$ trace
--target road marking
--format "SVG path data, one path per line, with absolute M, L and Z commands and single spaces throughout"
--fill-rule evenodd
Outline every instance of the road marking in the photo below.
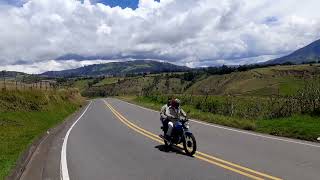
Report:
M 68 138 L 70 133 L 73 128 L 77 123 L 83 116 L 86 113 L 92 102 L 91 100 L 89 104 L 84 111 L 79 117 L 72 125 L 67 132 L 65 136 L 64 141 L 62 146 L 61 155 L 60 172 L 60 179 L 63 180 L 70 180 L 68 169 L 67 162 L 67 144 Z
M 282 180 L 279 178 L 275 177 L 256 171 L 227 161 L 201 152 L 197 151 L 195 155 L 193 156 L 199 159 L 226 169 L 237 173 L 243 175 L 252 179 L 261 180 L 264 178 L 268 178 L 274 180 Z M 135 131 L 153 140 L 162 144 L 163 144 L 163 140 L 155 134 L 152 133 L 134 124 L 127 119 L 120 113 L 112 107 L 109 103 L 104 100 L 104 101 L 106 105 L 120 121 Z M 180 148 L 184 148 L 180 145 L 179 146 Z
M 218 125 L 208 123 L 199 121 L 199 120 L 190 119 L 190 121 L 195 122 L 199 124 L 200 124 L 217 128 L 226 130 L 231 131 L 248 135 L 257 136 L 255 137 L 260 137 L 273 140 L 282 141 L 284 142 L 298 144 L 313 147 L 320 148 L 320 145 L 308 143 L 306 142 L 302 142 L 294 140 L 287 139 L 270 136 L 254 133 L 246 131 L 234 129 L 235 128 L 230 128 Z M 117 99 L 118 100 L 122 102 L 124 102 L 130 105 L 132 105 L 140 108 L 146 110 L 153 112 L 155 112 L 159 113 L 159 111 L 157 111 L 143 107 L 140 106 L 135 104 L 124 101 L 123 100 Z M 320 138 L 319 136 L 319 140 L 320 142 Z

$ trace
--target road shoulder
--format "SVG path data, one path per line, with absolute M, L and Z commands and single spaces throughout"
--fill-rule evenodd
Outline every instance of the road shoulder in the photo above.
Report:
M 7 180 L 30 179 L 36 180 L 49 179 L 60 179 L 60 158 L 60 154 L 64 136 L 68 129 L 81 114 L 85 110 L 89 103 L 86 103 L 81 109 L 71 115 L 62 123 L 55 127 L 50 129 L 44 134 L 33 142 L 29 147 L 19 159 L 15 168 L 11 171 L 10 175 L 6 178 Z

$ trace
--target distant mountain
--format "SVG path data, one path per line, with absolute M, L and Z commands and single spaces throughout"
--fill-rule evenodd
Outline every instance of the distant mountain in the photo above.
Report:
M 309 62 L 314 61 L 320 61 L 320 39 L 316 41 L 315 41 L 312 43 L 286 56 L 272 60 L 266 62 L 263 64 L 281 64 L 289 62 L 295 64 L 300 64 Z
M 113 59 L 112 57 L 104 56 L 84 56 L 77 54 L 68 54 L 61 56 L 55 59 L 58 60 L 75 60 L 79 61 L 86 60 L 92 60 L 107 59 Z
M 186 71 L 190 69 L 190 68 L 184 66 L 180 66 L 164 62 L 153 61 L 149 60 L 135 60 L 137 61 L 115 62 L 100 64 L 90 65 L 74 69 L 59 71 L 51 71 L 43 73 L 42 76 L 51 77 L 62 77 L 85 76 L 96 76 L 117 75 L 136 74 L 147 73 L 170 72 Z
M 9 78 L 13 78 L 26 75 L 28 74 L 20 72 L 14 71 L 0 71 L 0 77 L 6 76 L 4 77 Z

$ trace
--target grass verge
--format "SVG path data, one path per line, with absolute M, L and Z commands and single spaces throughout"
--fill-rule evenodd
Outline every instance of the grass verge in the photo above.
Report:
M 317 138 L 320 137 L 320 117 L 307 115 L 297 115 L 290 117 L 284 118 L 255 120 L 251 119 L 245 119 L 241 118 L 218 115 L 211 113 L 207 112 L 203 112 L 195 107 L 186 105 L 182 107 L 186 111 L 190 110 L 189 116 L 196 119 L 207 122 L 226 126 L 231 127 L 263 133 L 273 135 L 299 139 L 304 140 L 313 141 L 317 141 Z M 144 97 L 130 96 L 122 96 L 117 98 L 145 107 L 159 111 L 163 104 L 156 102 Z
M 31 145 L 34 140 L 44 134 L 48 129 L 53 127 L 60 123 L 68 116 L 77 110 L 81 106 L 83 102 L 78 95 L 67 92 L 12 92 L 0 92 L 0 116 L 0 179 L 4 179 L 9 174 L 11 169 L 15 167 L 16 162 L 25 150 Z M 38 107 L 33 110 L 26 107 Z M 8 108 L 8 104 L 14 105 Z

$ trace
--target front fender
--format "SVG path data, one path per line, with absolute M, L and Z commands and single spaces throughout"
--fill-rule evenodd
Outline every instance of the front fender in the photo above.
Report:
M 192 135 L 193 135 L 193 133 L 189 131 L 185 131 L 185 135 L 189 136 Z

